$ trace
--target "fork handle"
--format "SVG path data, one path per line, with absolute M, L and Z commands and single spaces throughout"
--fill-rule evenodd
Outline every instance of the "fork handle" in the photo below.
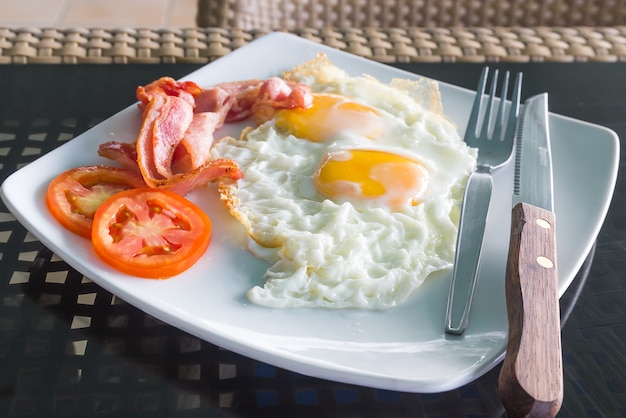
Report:
M 454 265 L 446 313 L 446 332 L 450 334 L 459 335 L 463 333 L 468 326 L 470 309 L 476 285 L 482 244 L 493 184 L 491 174 L 484 171 L 474 171 L 469 177 L 463 197 Z

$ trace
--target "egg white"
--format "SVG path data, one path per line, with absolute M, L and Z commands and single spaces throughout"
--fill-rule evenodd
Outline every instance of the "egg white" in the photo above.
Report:
M 249 289 L 247 296 L 254 303 L 270 307 L 309 307 L 387 309 L 402 303 L 433 272 L 450 268 L 453 263 L 460 203 L 468 175 L 474 169 L 476 153 L 463 142 L 453 124 L 440 114 L 427 109 L 409 93 L 381 83 L 369 77 L 352 77 L 328 63 L 296 70 L 287 75 L 290 79 L 311 84 L 313 91 L 344 95 L 379 110 L 387 128 L 384 136 L 373 141 L 348 131 L 339 133 L 331 141 L 319 143 L 278 132 L 272 119 L 238 138 L 225 137 L 214 145 L 212 152 L 216 158 L 230 158 L 238 162 L 245 176 L 235 183 L 219 184 L 223 199 L 233 215 L 245 225 L 251 238 L 248 249 L 271 264 L 265 275 L 266 284 Z M 408 203 L 398 210 L 379 205 L 327 197 L 315 188 L 313 177 L 327 152 L 352 148 L 388 151 L 413 159 L 426 167 L 430 175 L 429 184 L 421 204 L 414 206 Z

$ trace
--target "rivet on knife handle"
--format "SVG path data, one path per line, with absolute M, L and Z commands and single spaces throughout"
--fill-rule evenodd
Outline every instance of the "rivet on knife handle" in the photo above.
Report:
M 499 377 L 499 395 L 510 417 L 553 417 L 560 409 L 563 397 L 563 380 L 558 293 L 558 282 L 556 256 L 555 219 L 554 212 L 520 202 L 512 210 L 511 238 L 506 271 L 507 277 L 505 286 L 509 327 L 509 334 L 506 355 Z

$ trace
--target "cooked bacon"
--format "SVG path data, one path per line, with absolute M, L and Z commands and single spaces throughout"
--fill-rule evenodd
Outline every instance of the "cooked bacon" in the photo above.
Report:
M 126 142 L 111 141 L 100 144 L 98 151 L 98 154 L 103 157 L 117 162 L 127 169 L 139 172 L 139 168 L 137 164 L 137 153 L 135 144 Z
M 190 158 L 191 168 L 194 169 L 199 167 L 206 162 L 210 155 L 210 151 L 213 139 L 213 132 L 223 124 L 223 115 L 217 112 L 194 113 L 192 121 L 184 135 L 181 144 L 186 150 Z
M 229 93 L 225 90 L 216 86 L 204 90 L 195 100 L 195 111 L 200 113 L 209 112 L 217 112 L 225 106 L 230 107 L 227 101 L 232 100 L 232 98 Z
M 269 79 L 264 82 L 260 89 L 259 96 L 254 104 L 252 109 L 258 124 L 262 123 L 272 118 L 276 110 L 280 109 L 309 108 L 312 104 L 313 97 L 311 93 L 310 86 L 288 81 L 275 77 Z
M 195 101 L 195 98 L 202 93 L 203 89 L 199 87 L 196 83 L 189 81 L 183 82 L 179 82 L 170 77 L 162 77 L 145 86 L 139 86 L 136 92 L 136 96 L 142 105 L 145 105 L 149 102 L 150 98 L 156 95 L 161 96 L 166 96 L 179 97 L 186 101 L 193 106 Z
M 136 143 L 137 163 L 146 184 L 151 187 L 155 187 L 155 180 L 161 179 L 161 176 L 156 168 L 155 158 L 154 156 L 153 127 L 160 115 L 158 109 L 166 100 L 165 96 L 154 96 L 147 104 L 143 114 L 143 121 Z
M 205 89 L 196 99 L 196 106 L 195 111 L 198 113 L 214 113 L 217 115 L 219 122 L 215 127 L 215 129 L 219 129 L 226 121 L 226 116 L 235 103 L 235 98 L 224 89 L 218 86 Z
M 127 168 L 139 170 L 148 186 L 168 189 L 183 195 L 194 189 L 225 176 L 233 180 L 241 179 L 242 175 L 236 162 L 224 159 L 209 160 L 214 132 L 225 123 L 243 120 L 256 113 L 271 114 L 275 109 L 286 108 L 309 107 L 312 103 L 312 95 L 308 86 L 275 78 L 222 83 L 207 89 L 202 89 L 192 82 L 180 82 L 168 77 L 163 77 L 147 85 L 138 87 L 136 93 L 142 112 L 142 124 L 135 144 L 111 141 L 101 145 L 98 152 L 101 156 L 115 160 Z
M 227 159 L 216 159 L 207 161 L 206 163 L 194 170 L 184 173 L 178 174 L 169 179 L 157 181 L 153 187 L 165 189 L 184 196 L 194 189 L 204 186 L 220 178 L 228 178 L 235 181 L 241 179 L 243 175 L 235 161 Z
M 164 101 L 150 110 L 159 113 L 146 134 L 152 136 L 144 137 L 140 134 L 141 140 L 147 140 L 152 142 L 152 152 L 154 159 L 154 163 L 156 170 L 162 177 L 167 178 L 172 176 L 171 168 L 174 151 L 183 139 L 192 122 L 194 115 L 192 106 L 187 102 L 177 97 L 167 96 Z M 147 108 L 151 108 L 151 104 L 157 101 L 151 101 Z
M 265 81 L 261 87 L 257 103 L 270 103 L 273 107 L 282 109 L 307 108 L 311 106 L 313 97 L 310 90 L 310 86 L 298 83 L 286 81 L 277 77 L 273 77 Z
M 208 111 L 213 112 L 219 109 L 226 112 L 224 123 L 230 123 L 243 120 L 256 113 L 258 107 L 268 105 L 274 109 L 299 108 L 309 108 L 312 104 L 312 95 L 309 86 L 274 77 L 263 81 L 255 79 L 235 82 L 228 82 L 219 84 L 206 90 L 196 98 L 196 112 Z
M 254 79 L 245 81 L 222 83 L 218 85 L 219 88 L 225 90 L 233 99 L 226 115 L 225 122 L 230 123 L 244 120 L 253 114 L 253 107 L 258 99 L 263 81 Z
M 230 123 L 246 119 L 252 114 L 252 108 L 259 95 L 261 81 L 255 80 L 249 80 L 241 82 L 232 82 L 220 84 L 207 89 L 200 95 L 196 98 L 196 112 L 218 112 L 223 118 L 223 123 Z
M 194 169 L 190 168 L 186 172 L 177 173 L 168 179 L 153 179 L 148 186 L 158 188 L 162 188 L 170 190 L 184 196 L 195 188 L 203 186 L 220 178 L 226 177 L 232 180 L 238 180 L 244 176 L 235 161 L 227 159 L 217 159 L 205 161 L 201 166 Z M 101 156 L 118 162 L 128 169 L 139 171 L 136 159 L 135 146 L 129 143 L 110 141 L 100 145 L 98 152 Z

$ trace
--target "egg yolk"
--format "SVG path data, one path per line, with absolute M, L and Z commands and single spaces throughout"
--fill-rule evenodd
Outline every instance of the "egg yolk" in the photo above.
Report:
M 385 206 L 393 210 L 398 210 L 406 204 L 418 205 L 427 190 L 429 181 L 429 172 L 424 165 L 409 158 L 383 151 L 373 150 L 344 150 L 328 154 L 314 176 L 314 181 L 318 190 L 329 197 L 355 203 L 364 202 L 373 202 L 375 206 Z
M 276 112 L 275 119 L 276 128 L 281 132 L 288 133 L 300 138 L 316 142 L 324 142 L 332 139 L 341 133 L 351 133 L 373 139 L 383 134 L 384 128 L 384 122 L 379 112 L 369 106 L 352 101 L 343 96 L 330 94 L 314 94 L 312 106 L 305 109 L 287 109 Z

